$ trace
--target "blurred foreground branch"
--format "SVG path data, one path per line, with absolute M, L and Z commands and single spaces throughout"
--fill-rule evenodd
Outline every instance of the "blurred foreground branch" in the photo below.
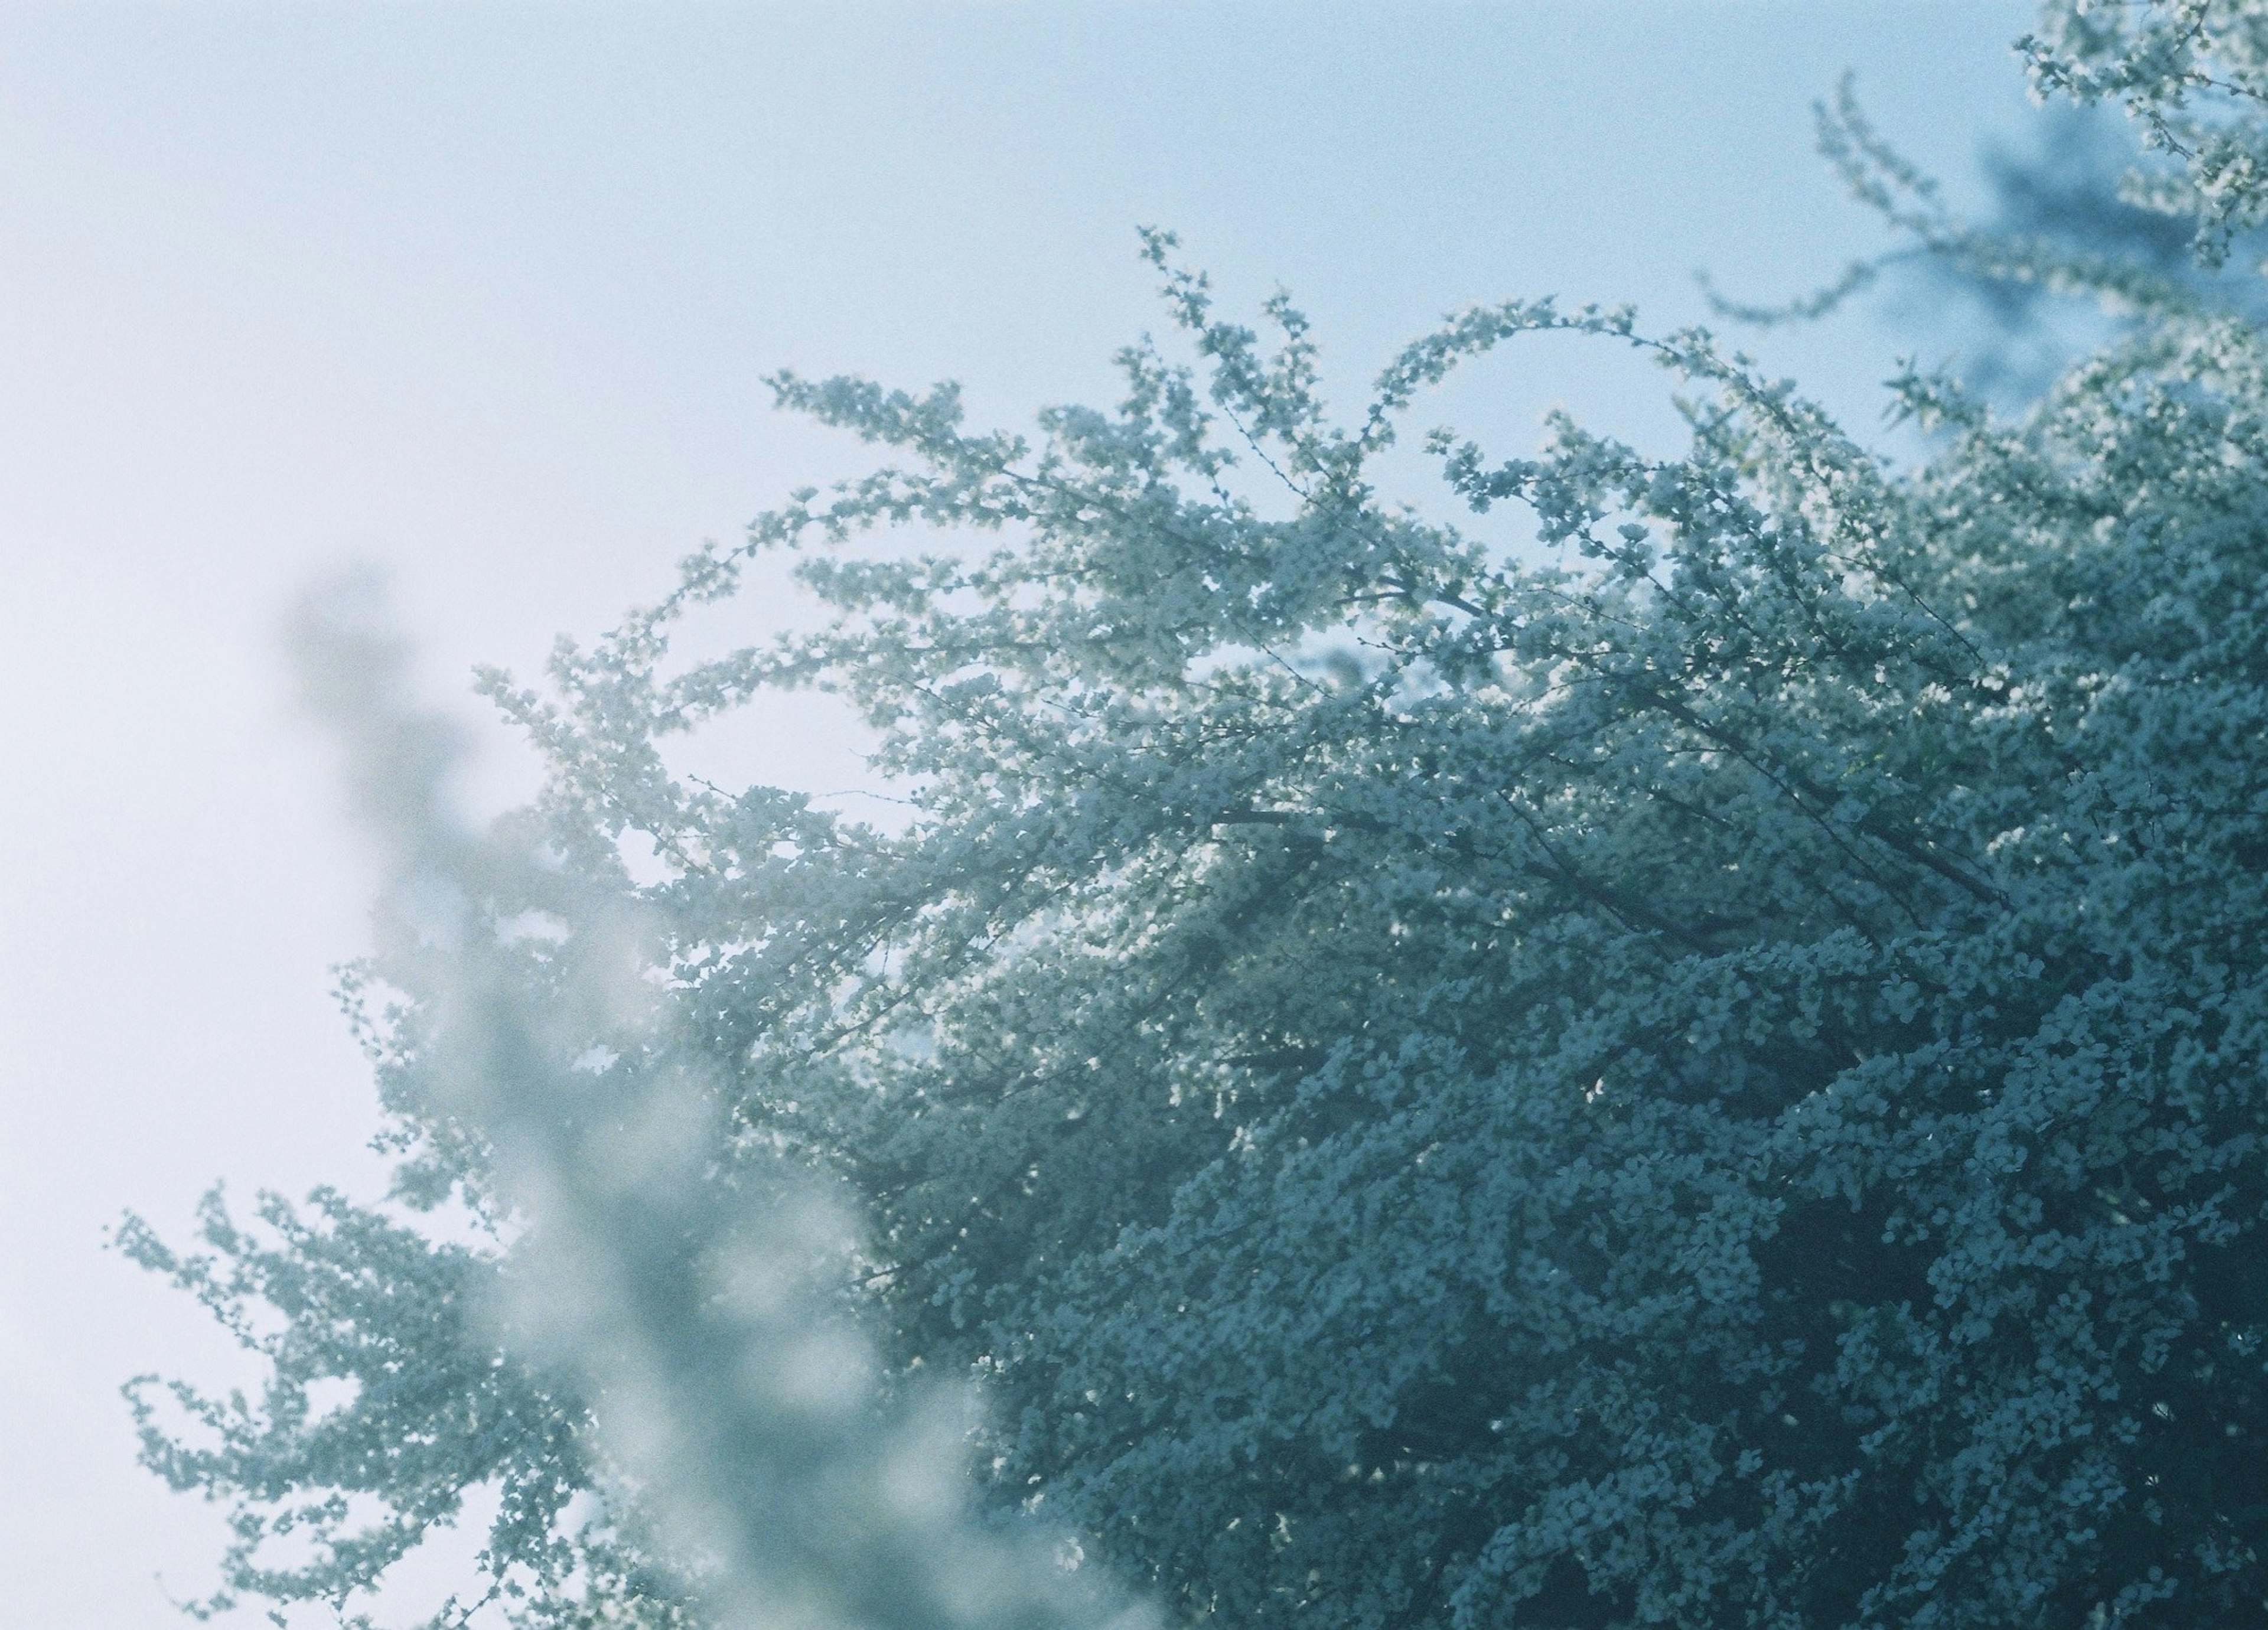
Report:
M 968 1500 L 962 1463 L 973 1399 L 963 1383 L 884 1394 L 873 1353 L 842 1303 L 854 1235 L 847 1213 L 810 1177 L 769 1154 L 730 1147 L 711 1075 L 674 1039 L 648 963 L 653 936 L 634 898 L 592 887 L 507 827 L 481 837 L 448 814 L 442 789 L 456 753 L 447 725 L 413 708 L 401 684 L 406 655 L 369 584 L 342 584 L 306 601 L 294 640 L 308 699 L 347 747 L 359 814 L 381 845 L 388 876 L 379 912 L 382 964 L 416 968 L 431 1020 L 422 1074 L 443 1097 L 432 1110 L 471 1121 L 491 1147 L 501 1197 L 526 1222 L 492 1315 L 519 1354 L 578 1376 L 609 1448 L 635 1479 L 670 1551 L 688 1559 L 719 1624 L 792 1630 L 1059 1630 L 1140 1619 L 1050 1557 L 1036 1539 L 980 1524 Z

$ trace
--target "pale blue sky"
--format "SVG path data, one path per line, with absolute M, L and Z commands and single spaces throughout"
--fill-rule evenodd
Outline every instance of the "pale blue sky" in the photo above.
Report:
M 365 873 L 312 745 L 291 722 L 270 631 L 295 586 L 350 557 L 387 562 L 441 685 L 482 657 L 531 667 L 556 631 L 592 631 L 664 586 L 675 557 L 856 454 L 767 411 L 761 376 L 777 366 L 967 382 L 974 417 L 1016 422 L 1042 402 L 1108 394 L 1110 350 L 1159 320 L 1133 227 L 1173 225 L 1233 307 L 1287 284 L 1307 305 L 1347 399 L 1399 343 L 1455 306 L 1517 294 L 1634 302 L 1655 329 L 1701 318 L 1694 268 L 1762 299 L 1805 289 L 1881 240 L 1809 151 L 1809 103 L 1850 66 L 1884 129 L 1962 191 L 1978 141 L 2025 116 L 2010 40 L 2029 8 L 2000 0 L 1560 0 L 1555 4 L 554 5 L 31 5 L 0 11 L 0 1545 L 14 1622 L 135 1630 L 175 1622 L 151 1575 L 188 1595 L 208 1583 L 218 1521 L 136 1471 L 115 1383 L 139 1368 L 232 1373 L 196 1317 L 99 1250 L 99 1230 L 129 1203 L 177 1231 L 204 1185 L 375 1188 L 367 1084 L 325 997 L 326 965 L 358 949 Z M 1519 450 L 1549 405 L 1640 439 L 1667 434 L 1666 380 L 1620 356 L 1551 341 L 1489 364 L 1435 410 Z M 1899 336 L 1865 311 L 1756 347 L 1867 431 Z M 856 773 L 841 739 L 789 714 L 762 742 L 784 778 L 814 785 Z M 522 774 L 500 757 L 485 779 L 493 794 Z

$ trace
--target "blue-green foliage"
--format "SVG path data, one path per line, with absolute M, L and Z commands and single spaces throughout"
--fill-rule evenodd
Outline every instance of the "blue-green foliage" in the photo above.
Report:
M 552 757 L 555 780 L 530 822 L 554 865 L 655 914 L 672 1036 L 727 1082 L 725 1162 L 784 1150 L 853 1194 L 868 1222 L 852 1294 L 894 1375 L 976 1373 L 989 1401 L 976 1464 L 998 1503 L 1055 1522 L 1180 1616 L 1252 1626 L 2262 1625 L 2268 1611 L 2268 341 L 2248 322 L 2132 284 L 2142 321 L 2012 421 L 1923 376 L 1896 386 L 1940 450 L 1898 475 L 1699 333 L 1649 338 L 1628 314 L 1523 302 L 1465 313 L 1404 353 L 1344 427 L 1323 409 L 1304 321 L 1279 303 L 1274 343 L 1229 321 L 1151 237 L 1189 365 L 1137 347 L 1116 410 L 1054 409 L 1035 440 L 965 431 L 955 397 L 780 377 L 780 401 L 891 449 L 890 468 L 760 518 L 746 547 L 697 557 L 678 596 L 555 665 L 552 699 L 491 682 Z M 202 1460 L 151 1439 L 154 1464 L 259 1510 L 319 1486 L 371 1490 L 410 1512 L 528 1460 L 431 1456 L 374 1471 L 366 1444 L 405 1430 L 381 1390 L 313 1424 L 291 1388 L 384 1346 L 421 1375 L 424 1433 L 461 1447 L 478 1398 L 535 1397 L 441 1336 L 429 1287 L 475 1267 L 437 1251 L 416 1295 L 380 1273 L 306 1299 L 280 1264 L 368 1261 L 412 1247 L 333 1203 L 261 1256 L 216 1222 L 215 1245 L 258 1270 L 178 1269 L 225 1310 L 258 1300 L 334 1329 L 261 1409 L 206 1419 L 230 1448 Z M 1536 455 L 1502 461 L 1446 431 L 1428 442 L 1467 511 L 1532 514 L 1538 551 L 1385 503 L 1373 474 L 1413 400 L 1452 368 L 1529 332 L 1573 329 L 1655 356 L 1696 395 L 1690 450 L 1660 461 L 1561 421 Z M 2200 136 L 2202 85 L 2259 88 L 2257 6 L 2052 7 L 2043 82 L 2133 100 L 2196 172 L 2208 248 L 2258 220 L 2243 103 Z M 777 685 L 833 687 L 864 712 L 913 817 L 878 829 L 761 787 L 737 797 L 670 774 L 669 738 Z M 729 597 L 752 550 L 808 548 L 799 571 L 835 621 L 715 662 L 671 667 L 666 635 L 687 605 Z M 484 1180 L 481 1147 L 420 1095 L 419 970 L 406 963 L 389 1079 L 422 1188 Z M 570 1466 L 585 1405 L 550 1398 L 541 1464 Z M 617 858 L 626 837 L 649 841 L 667 875 L 637 886 Z

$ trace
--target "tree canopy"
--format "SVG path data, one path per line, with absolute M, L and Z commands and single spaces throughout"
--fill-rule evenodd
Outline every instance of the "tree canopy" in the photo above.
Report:
M 256 1229 L 213 1202 L 195 1253 L 129 1221 L 123 1245 L 202 1297 L 272 1362 L 257 1400 L 136 1389 L 151 1465 L 239 1512 L 226 1596 L 349 1604 L 480 1485 L 502 1491 L 475 1605 L 540 1625 L 711 1623 L 747 1612 L 838 1624 L 1063 1623 L 1116 1610 L 1071 1584 L 1101 1573 L 1180 1621 L 1403 1627 L 2242 1626 L 2268 1613 L 2268 334 L 2205 280 L 2045 241 L 1938 233 L 1969 267 L 2119 300 L 2132 321 L 2016 413 L 1917 370 L 1891 386 L 1933 451 L 1898 469 L 1701 331 L 1653 335 L 1630 313 L 1521 300 L 1462 313 L 1397 357 L 1351 420 L 1327 410 L 1306 320 L 1279 297 L 1263 340 L 1150 233 L 1174 335 L 1124 350 L 1117 405 L 1046 410 L 1033 437 L 969 430 L 954 394 L 778 375 L 778 402 L 887 450 L 873 475 L 788 500 L 592 648 L 562 645 L 545 690 L 485 681 L 550 763 L 539 804 L 488 835 L 454 834 L 431 812 L 437 753 L 362 669 L 325 670 L 398 859 L 385 949 L 350 979 L 401 1159 L 395 1207 L 267 1200 Z M 2025 50 L 2043 89 L 2126 105 L 2163 155 L 2135 196 L 2193 226 L 2206 262 L 2268 218 L 2268 7 L 2054 4 Z M 1528 457 L 1433 431 L 1447 513 L 1389 502 L 1377 472 L 1425 391 L 1473 358 L 1543 331 L 1638 349 L 1679 381 L 1690 445 L 1655 458 L 1560 417 Z M 866 822 L 778 789 L 720 790 L 672 770 L 674 738 L 786 686 L 839 691 L 870 725 L 904 818 Z M 828 622 L 711 661 L 672 662 L 671 631 L 770 550 L 791 550 Z M 902 1471 L 922 1435 L 965 1443 L 984 1518 Z M 1918 179 L 1847 121 L 1841 154 L 1886 200 Z M 487 1228 L 468 1244 L 418 1221 L 453 1199 Z

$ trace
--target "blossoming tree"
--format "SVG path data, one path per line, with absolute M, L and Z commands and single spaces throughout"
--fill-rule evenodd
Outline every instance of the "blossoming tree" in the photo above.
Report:
M 1129 350 L 1116 408 L 1049 409 L 1034 439 L 968 430 L 954 396 L 780 376 L 778 399 L 888 450 L 872 476 L 791 499 L 591 650 L 563 648 L 544 693 L 490 682 L 551 763 L 541 804 L 490 835 L 453 834 L 430 812 L 423 737 L 352 665 L 332 689 L 398 858 L 387 949 L 356 978 L 401 1160 L 397 1211 L 269 1203 L 264 1230 L 212 1207 L 196 1254 L 129 1223 L 125 1247 L 202 1295 L 273 1362 L 254 1402 L 138 1391 L 151 1465 L 238 1509 L 228 1595 L 347 1604 L 481 1484 L 501 1491 L 475 1608 L 537 1624 L 1066 1622 L 1116 1610 L 1063 1582 L 1107 1574 L 1174 1619 L 1331 1628 L 2268 1624 L 2268 336 L 2175 278 L 2029 245 L 1945 236 L 1972 263 L 2121 298 L 2138 320 L 2013 418 L 1918 372 L 1894 384 L 1936 451 L 1897 472 L 1699 332 L 1653 336 L 1628 313 L 1523 301 L 1464 313 L 1404 351 L 1351 421 L 1326 413 L 1304 320 L 1280 300 L 1263 343 L 1150 236 L 1182 350 Z M 2052 4 L 2029 60 L 2044 90 L 2124 101 L 2166 156 L 2149 197 L 2197 223 L 2204 256 L 2268 218 L 2268 6 Z M 1375 472 L 1423 392 L 1467 360 L 1544 330 L 1644 350 L 1691 395 L 1690 447 L 1654 459 L 1562 419 L 1532 457 L 1431 435 L 1451 501 L 1432 515 L 1386 502 Z M 860 711 L 908 816 L 876 826 L 763 786 L 733 793 L 673 772 L 672 739 L 780 686 L 828 687 Z M 717 660 L 672 664 L 670 631 L 763 550 L 792 550 L 831 621 Z M 438 1243 L 415 1220 L 453 1194 L 493 1228 L 484 1247 Z M 1897 166 L 1850 125 L 1844 151 L 1890 196 Z

